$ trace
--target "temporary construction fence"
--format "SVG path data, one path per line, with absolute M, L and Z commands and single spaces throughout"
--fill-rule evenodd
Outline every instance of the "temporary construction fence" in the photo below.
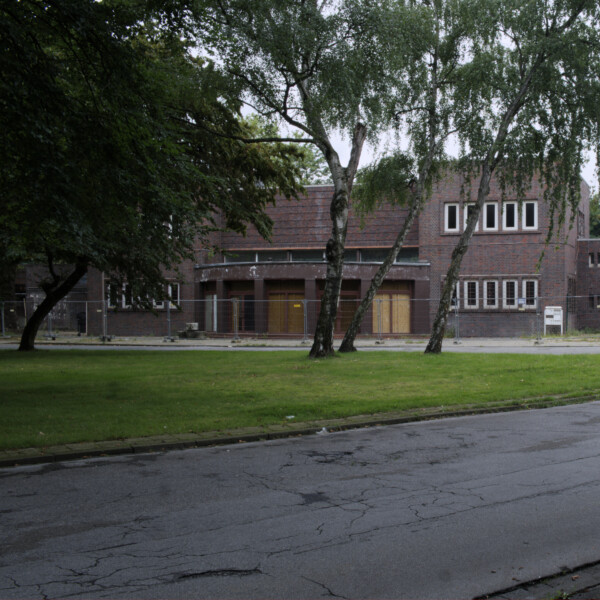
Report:
M 313 336 L 321 302 L 306 300 L 299 294 L 282 295 L 268 300 L 256 300 L 250 295 L 221 299 L 214 297 L 205 300 L 183 301 L 175 304 L 166 300 L 155 305 L 152 311 L 132 306 L 110 307 L 107 301 L 63 300 L 52 310 L 39 329 L 38 337 L 49 338 L 80 336 L 97 337 L 105 340 L 121 337 L 161 337 L 170 342 L 181 338 L 198 339 L 203 337 L 258 338 L 293 338 L 307 341 Z M 574 330 L 600 332 L 600 296 L 544 297 L 514 300 L 514 305 L 505 306 L 499 298 L 496 306 L 464 306 L 460 303 L 451 307 L 447 324 L 446 337 L 536 337 L 565 334 Z M 377 296 L 363 319 L 359 336 L 379 339 L 417 335 L 427 336 L 438 305 L 437 299 L 410 299 L 405 295 L 384 293 Z M 1 333 L 3 337 L 20 335 L 27 320 L 35 309 L 33 300 L 0 301 Z M 342 336 L 350 324 L 360 299 L 342 295 L 339 302 L 335 326 L 335 336 Z

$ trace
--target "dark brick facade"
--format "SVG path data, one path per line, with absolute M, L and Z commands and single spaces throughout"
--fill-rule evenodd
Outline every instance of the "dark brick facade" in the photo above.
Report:
M 600 306 L 600 241 L 586 240 L 589 230 L 589 190 L 582 182 L 583 202 L 571 226 L 567 225 L 546 245 L 549 217 L 542 190 L 535 181 L 523 204 L 518 204 L 493 181 L 487 204 L 462 265 L 458 295 L 460 333 L 464 336 L 505 336 L 536 334 L 545 306 L 561 306 L 570 327 L 600 327 L 600 310 L 582 313 L 580 301 L 567 301 L 567 295 L 594 293 Z M 197 322 L 200 329 L 216 334 L 232 334 L 234 321 L 241 335 L 301 334 L 303 314 L 308 332 L 313 332 L 326 270 L 322 253 L 330 234 L 329 206 L 333 189 L 328 186 L 308 186 L 306 196 L 298 200 L 281 200 L 267 211 L 274 222 L 272 241 L 266 243 L 252 227 L 244 237 L 227 231 L 213 234 L 212 243 L 224 252 L 213 256 L 205 248 L 197 247 L 197 261 L 181 264 L 181 310 L 171 311 L 172 332 L 185 328 L 186 323 Z M 427 334 L 438 304 L 441 287 L 455 245 L 461 232 L 467 203 L 475 201 L 476 181 L 468 194 L 460 176 L 453 174 L 438 183 L 407 239 L 400 259 L 391 269 L 381 290 L 379 308 L 398 302 L 409 302 L 410 308 L 399 316 L 390 309 L 386 314 L 387 324 L 378 323 L 374 313 L 366 315 L 361 334 L 394 333 Z M 346 246 L 347 250 L 337 330 L 341 335 L 358 301 L 364 296 L 383 254 L 392 244 L 407 214 L 405 209 L 385 205 L 362 223 L 354 214 L 350 216 Z M 108 311 L 108 333 L 122 335 L 166 335 L 166 309 L 149 312 L 128 309 Z M 88 299 L 101 298 L 102 276 L 98 273 L 89 273 Z M 90 310 L 90 333 L 102 334 L 102 312 Z M 587 266 L 588 252 L 596 252 L 596 266 L 592 269 Z

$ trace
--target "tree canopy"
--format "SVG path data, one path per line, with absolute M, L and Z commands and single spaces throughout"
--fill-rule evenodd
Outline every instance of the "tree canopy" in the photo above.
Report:
M 91 265 L 129 283 L 141 303 L 159 292 L 164 282 L 164 271 L 190 256 L 196 236 L 204 237 L 215 225 L 214 214 L 220 212 L 227 227 L 243 233 L 248 222 L 254 224 L 260 233 L 268 237 L 271 223 L 263 210 L 278 191 L 289 196 L 296 195 L 298 170 L 293 146 L 247 144 L 242 141 L 256 132 L 238 119 L 239 104 L 223 79 L 206 60 L 192 57 L 184 32 L 167 23 L 169 15 L 153 9 L 149 3 L 120 0 L 11 0 L 0 8 L 0 181 L 3 209 L 0 215 L 0 246 L 2 263 L 8 265 L 23 261 L 45 261 L 51 276 L 42 284 L 47 296 L 27 325 L 21 348 L 31 348 L 40 321 Z M 67 276 L 54 267 L 61 262 L 74 265 Z
M 214 52 L 221 62 L 223 70 L 240 86 L 240 97 L 262 116 L 279 120 L 301 132 L 303 142 L 315 144 L 327 163 L 334 192 L 330 207 L 332 230 L 326 247 L 327 273 L 313 345 L 310 354 L 314 358 L 333 354 L 333 333 L 341 284 L 350 192 L 366 136 L 374 134 L 386 115 L 384 108 L 387 96 L 387 63 L 382 41 L 401 32 L 394 31 L 386 18 L 386 1 L 358 0 L 203 0 L 195 23 L 206 52 Z M 338 131 L 352 144 L 348 166 L 343 166 L 333 140 Z

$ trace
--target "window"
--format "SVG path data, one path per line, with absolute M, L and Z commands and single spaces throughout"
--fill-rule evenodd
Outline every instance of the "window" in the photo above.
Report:
M 588 261 L 589 267 L 593 267 L 595 264 L 595 254 L 594 252 L 590 252 L 588 256 Z
M 107 302 L 108 308 L 116 308 L 121 302 L 121 288 L 117 284 L 111 283 L 107 285 Z
M 484 218 L 483 229 L 486 231 L 498 231 L 498 203 L 486 203 L 484 206 Z
M 444 230 L 447 232 L 458 232 L 459 228 L 459 216 L 458 218 L 459 205 L 455 203 L 446 203 L 445 206 L 445 223 Z
M 465 204 L 464 206 L 463 223 L 463 229 L 466 229 L 467 222 L 469 217 L 476 209 L 476 205 L 471 203 L 472 204 Z M 478 231 L 479 227 L 479 221 L 477 221 L 475 227 L 474 231 Z
M 169 303 L 170 308 L 179 308 L 180 300 L 180 287 L 179 283 L 169 283 L 167 286 L 167 295 L 170 300 L 170 305 Z
M 107 304 L 108 308 L 131 308 L 133 302 L 130 284 L 125 284 L 119 285 L 115 283 L 109 283 L 107 286 Z
M 525 306 L 531 308 L 536 307 L 537 303 L 537 280 L 523 280 L 523 296 L 525 299 Z
M 497 308 L 498 304 L 498 281 L 484 281 L 484 308 Z
M 287 251 L 279 251 L 275 250 L 273 251 L 258 251 L 257 256 L 258 262 L 284 262 L 288 260 L 288 255 Z
M 595 298 L 593 294 L 589 294 L 588 299 L 589 308 L 592 309 L 596 308 L 595 307 Z
M 600 266 L 600 252 L 598 252 L 597 257 L 597 263 L 596 263 L 599 268 Z
M 458 305 L 459 307 L 460 295 L 459 293 L 460 289 L 460 285 L 458 282 L 454 287 L 451 300 L 451 307 L 455 309 Z
M 324 254 L 323 250 L 292 250 L 291 253 L 291 258 L 292 262 L 324 262 Z
M 517 282 L 513 280 L 503 281 L 503 290 L 504 308 L 517 308 Z
M 465 308 L 473 309 L 478 307 L 478 281 L 466 281 L 464 286 L 465 296 Z
M 361 262 L 383 263 L 389 254 L 390 249 L 380 248 L 382 249 L 361 249 Z
M 235 251 L 235 252 L 227 252 L 224 258 L 226 263 L 245 263 L 247 262 L 252 263 L 256 262 L 256 252 L 252 251 Z
M 419 248 L 402 248 L 399 252 L 396 258 L 396 263 L 411 262 L 418 262 L 419 258 Z
M 508 231 L 517 230 L 517 202 L 505 202 L 503 205 L 503 230 Z
M 523 230 L 536 230 L 538 227 L 537 201 L 526 201 L 523 205 Z
M 359 261 L 358 254 L 358 250 L 356 249 L 346 249 L 344 252 L 344 262 L 357 262 Z

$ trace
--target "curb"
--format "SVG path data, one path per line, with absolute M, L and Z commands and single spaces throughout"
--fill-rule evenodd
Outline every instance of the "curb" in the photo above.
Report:
M 329 432 L 345 431 L 353 429 L 402 424 L 446 418 L 460 417 L 535 409 L 541 409 L 593 401 L 599 399 L 594 395 L 571 398 L 557 397 L 527 401 L 507 406 L 481 407 L 450 411 L 434 411 L 429 413 L 413 414 L 348 417 L 340 419 L 332 419 L 315 422 L 308 426 L 303 426 L 283 428 L 277 427 L 271 430 L 264 430 L 248 433 L 244 430 L 232 431 L 217 435 L 213 432 L 203 434 L 181 434 L 121 440 L 69 444 L 44 448 L 27 448 L 0 452 L 0 468 L 52 463 L 64 461 L 106 456 L 136 454 L 254 442 L 313 435 L 325 429 Z

